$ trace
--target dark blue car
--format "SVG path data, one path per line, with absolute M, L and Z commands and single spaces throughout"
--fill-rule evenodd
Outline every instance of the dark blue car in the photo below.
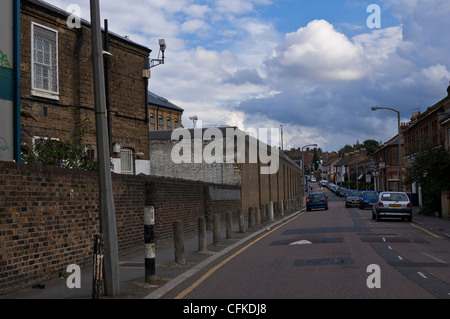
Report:
M 361 209 L 363 209 L 367 207 L 372 207 L 373 203 L 377 200 L 378 194 L 378 192 L 376 191 L 363 191 L 360 196 L 359 207 Z
M 317 192 L 309 195 L 306 200 L 307 211 L 311 211 L 313 209 L 323 209 L 328 210 L 328 202 L 327 198 L 325 194 L 321 192 Z

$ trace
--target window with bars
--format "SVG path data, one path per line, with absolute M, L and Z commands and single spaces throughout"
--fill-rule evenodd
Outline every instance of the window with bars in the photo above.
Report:
M 130 174 L 130 175 L 134 174 L 134 167 L 133 162 L 134 164 L 133 149 L 123 148 L 121 150 L 121 173 L 124 174 Z
M 32 89 L 35 91 L 39 91 L 55 95 L 59 94 L 58 73 L 58 31 L 33 23 L 32 24 Z

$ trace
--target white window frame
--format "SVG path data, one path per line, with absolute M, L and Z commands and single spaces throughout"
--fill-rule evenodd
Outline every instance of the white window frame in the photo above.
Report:
M 31 90 L 32 95 L 46 98 L 54 100 L 59 100 L 59 70 L 58 63 L 59 65 L 58 35 L 58 31 L 34 22 L 32 22 L 31 27 L 31 82 L 32 92 Z M 56 65 L 51 65 L 50 68 L 52 73 L 51 80 L 55 77 L 56 81 L 56 91 L 47 90 L 40 88 L 35 88 L 35 65 L 34 52 L 35 30 L 35 26 L 40 28 L 45 29 L 55 34 L 55 43 L 56 55 L 55 59 L 56 61 Z
M 122 148 L 120 153 L 120 157 L 121 173 L 124 174 L 130 175 L 134 175 L 134 153 L 132 149 L 128 148 Z M 123 157 L 127 155 L 130 166 L 131 167 L 125 167 L 127 163 L 125 161 L 124 163 Z

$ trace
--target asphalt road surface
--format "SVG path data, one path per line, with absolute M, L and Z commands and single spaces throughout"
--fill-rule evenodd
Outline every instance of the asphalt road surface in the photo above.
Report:
M 240 247 L 204 271 L 191 278 L 162 298 L 165 299 L 328 299 L 415 299 L 450 298 L 450 259 L 448 239 L 437 238 L 419 229 L 412 223 L 395 219 L 378 222 L 371 219 L 371 209 L 345 208 L 345 201 L 324 189 L 329 197 L 329 210 L 315 210 L 303 213 L 276 228 L 268 230 L 259 237 Z

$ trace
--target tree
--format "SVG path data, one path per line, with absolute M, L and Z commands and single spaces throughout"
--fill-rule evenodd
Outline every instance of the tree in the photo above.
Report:
M 407 183 L 417 183 L 422 187 L 423 199 L 423 205 L 421 213 L 426 214 L 432 214 L 436 211 L 441 211 L 441 191 L 450 189 L 450 152 L 441 147 L 437 148 L 430 143 L 424 143 L 420 153 L 417 153 L 414 159 L 414 163 L 408 168 L 408 176 L 406 180 Z
M 313 170 L 317 170 L 319 166 L 318 163 L 319 165 L 319 159 L 318 152 L 317 148 L 314 148 L 313 158 L 312 163 Z
M 89 156 L 88 151 L 91 147 L 83 142 L 83 138 L 89 131 L 86 121 L 78 124 L 74 123 L 74 127 L 70 141 L 61 141 L 57 139 L 52 139 L 48 135 L 36 140 L 26 127 L 22 127 L 22 160 L 24 164 L 35 164 L 47 166 L 54 166 L 62 168 L 86 170 L 97 170 L 97 162 Z
M 367 139 L 369 140 L 365 140 L 360 146 L 360 148 L 365 148 L 367 152 L 368 155 L 372 155 L 379 149 L 380 145 L 378 141 L 371 139 Z
M 339 155 L 342 156 L 346 153 L 349 153 L 355 150 L 354 149 L 351 145 L 346 144 L 348 145 L 346 145 L 342 148 L 339 151 Z

